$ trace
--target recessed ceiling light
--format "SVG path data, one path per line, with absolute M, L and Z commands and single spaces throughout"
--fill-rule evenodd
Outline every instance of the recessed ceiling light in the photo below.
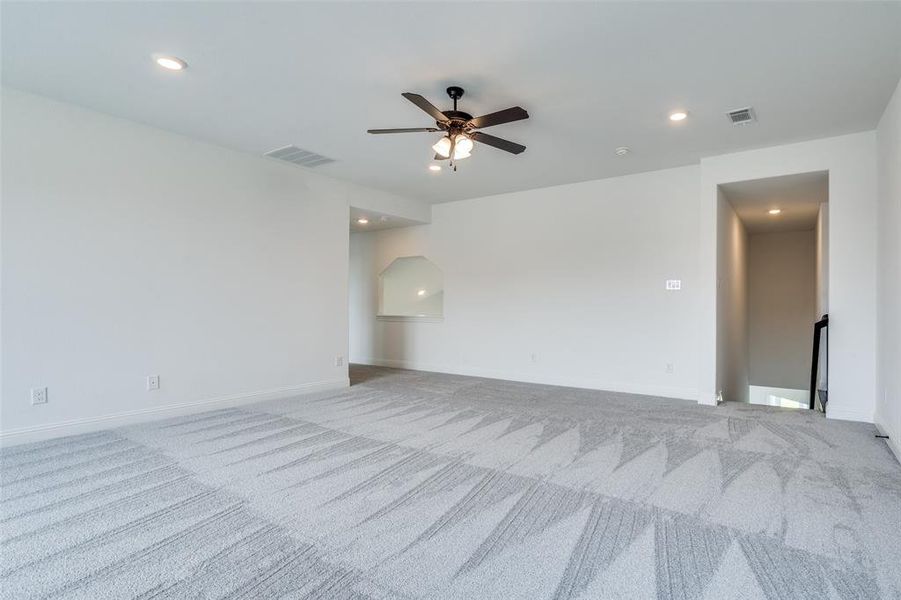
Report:
M 767 212 L 771 215 L 777 215 L 781 213 L 783 211 L 782 210 L 778 208 L 773 208 L 775 209 L 771 209 Z
M 625 146 L 620 146 L 622 147 L 617 147 L 615 150 L 615 154 L 618 156 L 624 156 L 630 153 L 631 149 L 630 148 Z
M 177 71 L 183 70 L 187 68 L 187 63 L 183 60 L 177 57 L 164 55 L 155 55 L 154 58 L 155 62 L 160 66 L 168 70 Z
M 439 165 L 435 165 L 433 164 L 428 167 L 430 171 L 436 172 L 441 170 L 441 166 Z
M 687 112 L 683 111 L 677 111 L 670 113 L 669 118 L 672 121 L 681 121 L 687 118 Z
M 426 294 L 426 290 L 425 289 L 421 289 L 417 291 L 417 295 L 419 296 L 423 296 Z
M 357 223 L 361 225 L 365 225 L 369 223 L 369 221 L 367 218 L 363 217 L 357 219 Z

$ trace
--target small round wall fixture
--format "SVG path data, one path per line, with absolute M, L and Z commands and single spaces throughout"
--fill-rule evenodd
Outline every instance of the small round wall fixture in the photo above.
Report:
M 154 54 L 153 58 L 157 65 L 165 69 L 172 71 L 181 71 L 187 68 L 187 63 L 182 59 L 174 56 L 161 54 Z
M 631 152 L 631 148 L 624 146 L 620 146 L 622 147 L 617 147 L 615 150 L 615 154 L 620 157 L 625 156 Z

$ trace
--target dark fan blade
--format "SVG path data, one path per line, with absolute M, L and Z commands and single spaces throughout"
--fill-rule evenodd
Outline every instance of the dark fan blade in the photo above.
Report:
M 401 95 L 409 100 L 431 116 L 438 122 L 446 122 L 448 119 L 441 111 L 422 96 L 418 94 L 406 92 Z
M 469 123 L 472 127 L 479 128 L 483 128 L 529 118 L 527 111 L 522 108 L 517 106 L 471 119 Z
M 525 151 L 526 147 L 522 145 L 500 138 L 480 132 L 473 132 L 469 137 L 475 141 L 489 145 L 494 147 L 514 154 L 518 154 Z
M 396 128 L 394 129 L 373 129 L 367 130 L 368 133 L 373 134 L 407 133 L 410 132 L 438 132 L 442 130 L 435 128 Z

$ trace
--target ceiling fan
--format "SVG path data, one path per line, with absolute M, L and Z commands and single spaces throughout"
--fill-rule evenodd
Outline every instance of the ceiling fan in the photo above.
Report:
M 368 129 L 369 134 L 379 134 L 421 132 L 441 132 L 445 134 L 432 148 L 436 152 L 434 160 L 449 160 L 452 167 L 456 170 L 455 161 L 469 157 L 474 146 L 473 142 L 479 142 L 515 154 L 520 154 L 527 148 L 523 145 L 490 135 L 476 130 L 501 124 L 529 118 L 527 111 L 518 106 L 477 117 L 457 110 L 457 101 L 464 95 L 464 90 L 457 86 L 447 87 L 447 93 L 453 101 L 453 109 L 446 111 L 440 110 L 419 94 L 406 92 L 401 95 L 430 115 L 436 122 L 436 127 L 416 128 Z

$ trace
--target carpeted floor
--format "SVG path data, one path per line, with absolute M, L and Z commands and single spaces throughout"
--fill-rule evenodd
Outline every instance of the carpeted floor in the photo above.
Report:
M 2 598 L 459 598 L 498 599 L 583 598 L 826 599 L 901 598 L 901 469 L 870 425 L 829 421 L 812 412 L 738 405 L 709 408 L 682 401 L 408 371 L 353 367 L 351 389 L 212 412 L 2 450 Z

